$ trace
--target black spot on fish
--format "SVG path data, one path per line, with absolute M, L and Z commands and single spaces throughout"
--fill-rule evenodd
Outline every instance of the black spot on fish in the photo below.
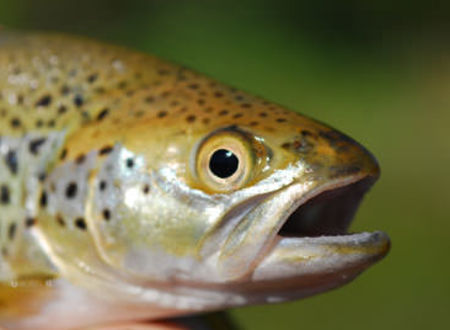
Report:
M 29 228 L 30 227 L 34 226 L 37 222 L 36 218 L 29 217 L 25 219 L 25 226 Z
M 60 160 L 64 160 L 66 158 L 67 154 L 67 152 L 68 152 L 66 148 L 64 149 L 63 149 L 60 155 Z
M 85 219 L 80 217 L 80 218 L 75 219 L 75 226 L 81 230 L 85 230 L 87 229 L 87 225 L 85 221 Z
M 23 105 L 24 101 L 24 96 L 21 94 L 19 94 L 17 98 L 17 104 L 19 105 Z
M 70 93 L 70 89 L 67 85 L 63 85 L 61 88 L 60 93 L 64 96 L 68 95 Z
M 46 173 L 41 173 L 39 174 L 38 175 L 38 179 L 41 183 L 42 182 L 46 179 Z
M 100 121 L 104 119 L 109 113 L 109 109 L 107 108 L 103 109 L 97 116 L 97 120 Z
M 88 83 L 92 83 L 91 84 L 93 83 L 97 80 L 98 76 L 97 74 L 92 74 L 88 76 L 87 79 Z
M 304 129 L 302 130 L 301 131 L 301 135 L 305 137 L 309 136 L 313 136 L 314 135 L 311 131 Z
M 102 213 L 103 214 L 103 218 L 107 221 L 109 221 L 111 216 L 111 213 L 109 209 L 104 209 Z
M 43 120 L 42 119 L 38 119 L 35 124 L 36 128 L 41 128 L 44 124 Z
M 103 191 L 106 189 L 107 185 L 106 181 L 102 180 L 102 182 L 101 180 L 99 184 L 99 188 L 102 192 Z
M 21 126 L 22 124 L 21 120 L 18 118 L 14 118 L 10 120 L 12 121 L 10 122 L 12 127 L 15 128 L 17 128 Z
M 79 165 L 83 164 L 86 159 L 86 158 L 85 154 L 81 154 L 75 159 L 75 163 Z
M 287 142 L 283 143 L 281 146 L 281 148 L 286 149 L 290 149 L 291 145 L 291 143 Z
M 5 205 L 10 203 L 10 192 L 9 187 L 5 184 L 4 184 L 0 186 L 0 203 Z
M 56 216 L 56 222 L 62 227 L 64 227 L 66 223 L 65 222 L 64 218 L 61 216 L 62 215 L 58 213 Z
M 39 150 L 40 147 L 45 143 L 46 139 L 44 138 L 38 138 L 30 141 L 29 146 L 29 150 L 31 154 L 36 155 L 38 154 Z
M 110 146 L 104 146 L 101 150 L 100 148 L 99 154 L 101 155 L 105 155 L 111 153 L 113 150 L 114 149 Z
M 11 240 L 13 240 L 15 236 L 17 228 L 17 227 L 16 223 L 12 223 L 9 225 L 8 232 L 8 238 Z
M 67 107 L 64 105 L 60 105 L 58 109 L 58 114 L 62 115 L 63 114 L 67 112 Z
M 35 106 L 38 107 L 47 107 L 51 104 L 52 100 L 52 99 L 51 95 L 44 95 L 36 102 Z
M 48 201 L 48 199 L 46 191 L 44 191 L 46 190 L 42 191 L 40 198 L 40 203 L 41 207 L 45 207 L 47 205 Z
M 78 187 L 76 183 L 75 182 L 71 182 L 67 185 L 66 189 L 65 194 L 68 199 L 70 199 L 75 198 L 78 190 Z
M 125 81 L 122 81 L 118 83 L 117 88 L 120 89 L 125 89 L 128 85 L 129 84 Z
M 166 116 L 167 116 L 167 112 L 165 111 L 159 111 L 157 116 L 159 117 L 157 118 L 162 118 Z
M 17 174 L 18 170 L 18 163 L 17 154 L 15 150 L 9 150 L 5 156 L 5 162 L 12 174 Z
M 196 116 L 194 115 L 190 115 L 186 117 L 186 121 L 189 123 L 193 123 L 196 119 Z
M 82 96 L 83 95 L 78 94 L 74 97 L 73 101 L 75 105 L 75 106 L 80 107 L 84 104 L 84 100 Z
M 126 161 L 126 166 L 129 168 L 133 168 L 135 164 L 134 159 L 132 158 L 127 158 Z

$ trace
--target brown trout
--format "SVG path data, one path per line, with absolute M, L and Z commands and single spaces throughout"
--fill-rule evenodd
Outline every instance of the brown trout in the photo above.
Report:
M 86 39 L 55 34 L 35 34 L 1 31 L 0 40 L 0 325 L 9 328 L 36 329 L 60 329 L 143 319 L 149 320 L 253 304 L 281 302 L 313 295 L 345 284 L 385 255 L 389 248 L 389 238 L 382 232 L 348 234 L 347 230 L 361 199 L 379 175 L 379 168 L 373 156 L 354 140 L 323 124 L 272 103 L 227 86 L 187 69 L 144 54 Z

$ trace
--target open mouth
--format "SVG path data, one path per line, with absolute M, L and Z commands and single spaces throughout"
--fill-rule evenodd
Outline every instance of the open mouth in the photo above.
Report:
M 291 213 L 277 234 L 282 237 L 307 237 L 330 236 L 345 235 L 351 222 L 364 195 L 376 180 L 376 178 L 369 176 L 352 183 L 338 186 L 338 187 L 320 192 L 302 204 Z

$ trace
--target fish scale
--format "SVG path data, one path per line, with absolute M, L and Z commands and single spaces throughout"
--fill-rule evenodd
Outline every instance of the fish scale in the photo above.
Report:
M 99 323 L 164 317 L 252 304 L 289 300 L 306 296 L 344 284 L 387 253 L 390 242 L 382 232 L 344 235 L 361 198 L 378 176 L 379 168 L 373 156 L 354 140 L 323 124 L 260 98 L 227 86 L 181 66 L 148 55 L 84 38 L 55 34 L 0 31 L 0 325 L 14 328 L 37 329 L 81 327 Z

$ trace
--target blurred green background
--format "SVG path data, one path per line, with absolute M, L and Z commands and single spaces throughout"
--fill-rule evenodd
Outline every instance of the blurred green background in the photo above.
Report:
M 231 314 L 244 329 L 448 329 L 450 305 L 450 202 L 448 189 L 450 182 L 450 1 L 341 1 L 325 0 L 303 1 L 189 1 L 163 0 L 155 1 L 67 0 L 0 0 L 0 24 L 9 27 L 66 31 L 91 36 L 125 45 L 181 63 L 220 80 L 321 120 L 347 133 L 368 147 L 378 157 L 382 170 L 382 178 L 365 200 L 352 228 L 356 231 L 381 229 L 389 233 L 394 244 L 387 258 L 344 288 L 298 302 L 234 309 Z

